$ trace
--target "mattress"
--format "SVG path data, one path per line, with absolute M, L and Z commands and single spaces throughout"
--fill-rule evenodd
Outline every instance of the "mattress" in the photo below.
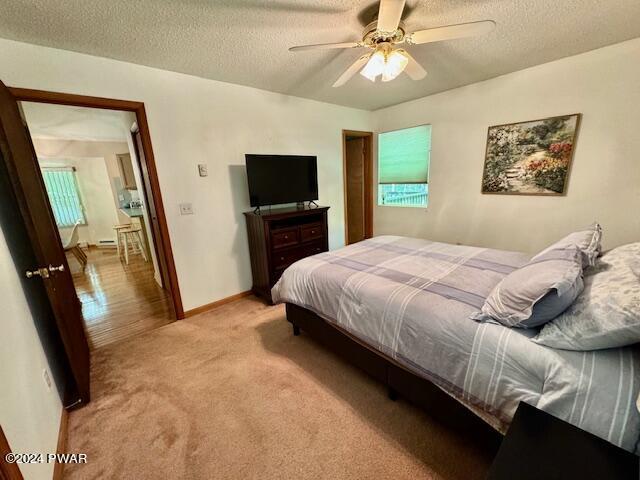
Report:
M 527 262 L 530 257 L 522 253 L 448 244 L 395 236 L 381 236 L 339 249 L 303 259 L 289 267 L 271 292 L 274 302 L 292 303 L 310 310 L 399 362 L 410 370 L 434 383 L 501 431 L 505 432 L 521 400 L 533 405 L 630 451 L 636 450 L 640 433 L 640 416 L 635 404 L 640 388 L 640 352 L 637 346 L 585 352 L 558 350 L 535 344 L 529 339 L 536 334 L 535 330 L 511 329 L 496 324 L 475 322 L 468 317 L 480 308 L 491 290 L 505 275 Z

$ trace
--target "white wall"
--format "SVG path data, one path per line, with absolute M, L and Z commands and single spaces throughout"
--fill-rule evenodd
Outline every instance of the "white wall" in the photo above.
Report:
M 640 38 L 630 41 L 377 111 L 373 114 L 378 132 L 429 123 L 433 124 L 429 205 L 426 210 L 394 207 L 376 207 L 374 223 L 376 235 L 388 233 L 421 237 L 442 241 L 535 252 L 572 230 L 597 220 L 603 224 L 605 249 L 640 239 L 640 146 Z M 482 195 L 480 191 L 488 126 L 573 113 L 583 114 L 566 196 L 553 197 Z
M 0 78 L 6 85 L 141 101 L 145 103 L 181 292 L 185 309 L 190 309 L 251 288 L 251 278 L 246 231 L 242 212 L 249 209 L 244 163 L 244 153 L 312 154 L 318 156 L 320 203 L 331 207 L 329 215 L 330 247 L 343 246 L 344 239 L 341 129 L 371 130 L 371 113 L 259 90 L 86 55 L 0 39 Z M 194 215 L 180 217 L 178 203 L 193 202 Z M 209 164 L 209 177 L 197 177 L 198 163 Z
M 47 370 L 52 379 L 51 372 L 37 333 L 20 281 L 3 234 L 0 231 L 0 305 L 2 305 L 2 314 L 0 342 L 0 424 L 9 442 L 13 452 L 37 452 L 50 453 L 56 451 L 62 407 L 56 388 L 48 389 L 43 379 L 43 370 Z M 19 465 L 26 480 L 52 479 L 53 463 Z

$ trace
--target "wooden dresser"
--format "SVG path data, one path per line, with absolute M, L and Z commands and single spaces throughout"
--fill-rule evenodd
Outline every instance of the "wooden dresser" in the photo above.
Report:
M 328 250 L 328 236 L 327 213 L 329 207 L 306 207 L 294 207 L 275 209 L 264 209 L 261 213 L 251 212 L 244 212 L 247 225 L 253 283 L 252 291 L 272 303 L 271 290 L 286 268 L 297 260 Z

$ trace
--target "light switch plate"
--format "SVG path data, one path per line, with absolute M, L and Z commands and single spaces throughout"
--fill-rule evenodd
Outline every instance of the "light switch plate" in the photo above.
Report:
M 191 203 L 181 203 L 180 205 L 179 203 L 180 213 L 182 215 L 192 215 L 193 213 L 193 208 Z
M 198 168 L 199 176 L 202 177 L 206 177 L 208 174 L 208 168 L 206 164 L 198 164 Z
M 43 369 L 43 379 L 49 391 L 52 389 L 52 384 L 50 376 L 48 371 L 46 370 L 48 369 Z

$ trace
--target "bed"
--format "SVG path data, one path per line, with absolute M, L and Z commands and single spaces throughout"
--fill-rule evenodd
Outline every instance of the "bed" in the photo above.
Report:
M 420 397 L 419 384 L 402 376 L 408 374 L 439 388 L 500 432 L 505 432 L 521 400 L 533 405 L 630 451 L 636 451 L 640 433 L 640 415 L 635 404 L 640 386 L 640 353 L 637 346 L 585 352 L 557 350 L 530 342 L 536 331 L 510 328 L 491 323 L 477 323 L 468 317 L 480 308 L 490 291 L 504 276 L 526 263 L 530 257 L 522 253 L 440 243 L 395 236 L 380 236 L 341 249 L 305 258 L 288 268 L 272 291 L 274 302 L 287 303 L 288 320 L 297 328 L 314 331 L 321 336 L 333 335 L 332 342 L 339 344 L 342 337 L 360 346 L 361 351 L 354 355 L 375 377 L 401 392 Z

